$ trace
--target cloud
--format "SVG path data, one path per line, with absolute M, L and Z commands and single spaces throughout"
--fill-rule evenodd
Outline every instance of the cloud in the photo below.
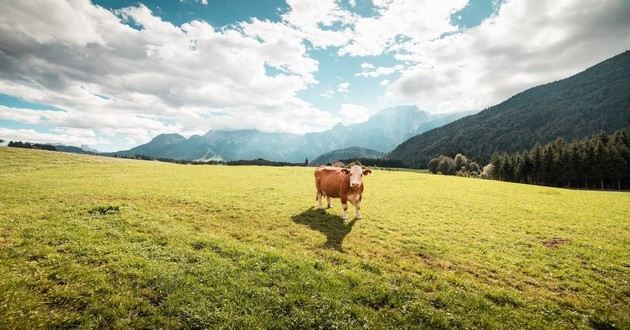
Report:
M 337 92 L 340 93 L 347 94 L 349 90 L 350 84 L 349 82 L 342 82 L 337 85 Z
M 356 15 L 348 11 L 341 8 L 336 0 L 287 0 L 290 10 L 282 16 L 283 22 L 292 27 L 302 35 L 302 37 L 308 40 L 317 48 L 324 48 L 333 46 L 338 47 L 347 44 L 352 34 L 351 26 L 356 19 Z
M 370 77 L 374 78 L 376 77 L 390 75 L 394 73 L 402 71 L 405 67 L 404 65 L 400 64 L 390 67 L 376 67 L 373 65 L 368 63 L 364 63 L 360 66 L 363 70 L 354 76 L 366 77 Z
M 377 16 L 367 17 L 355 17 L 352 23 L 352 34 L 348 43 L 339 49 L 339 55 L 364 56 L 374 56 L 389 52 L 397 53 L 404 52 L 409 48 L 438 38 L 445 33 L 457 31 L 458 27 L 452 24 L 450 18 L 453 13 L 465 7 L 468 0 L 434 1 L 400 0 L 396 1 L 386 0 L 373 0 L 377 12 Z
M 0 127 L 0 137 L 8 141 L 25 141 L 39 143 L 56 143 L 70 145 L 80 145 L 84 144 L 95 145 L 100 144 L 101 146 L 109 143 L 105 140 L 94 138 L 93 131 L 91 134 L 87 131 L 77 132 L 78 131 L 70 132 L 62 130 L 58 130 L 53 133 L 45 133 L 39 132 L 33 129 L 12 129 Z
M 590 1 L 568 0 L 551 2 L 542 0 L 493 2 L 496 12 L 479 26 L 462 30 L 451 22 L 451 15 L 466 6 L 468 1 L 373 0 L 374 16 L 362 16 L 352 11 L 354 1 L 316 0 L 288 0 L 289 9 L 275 22 L 253 18 L 221 28 L 196 20 L 178 26 L 163 20 L 141 4 L 112 12 L 84 0 L 54 1 L 0 1 L 0 92 L 55 107 L 63 111 L 48 111 L 0 107 L 0 118 L 32 125 L 51 126 L 46 134 L 58 134 L 67 140 L 81 136 L 99 142 L 127 138 L 129 144 L 141 143 L 162 132 L 202 133 L 210 129 L 235 129 L 250 128 L 297 133 L 327 129 L 341 118 L 348 122 L 367 119 L 368 108 L 343 103 L 337 116 L 321 110 L 300 96 L 319 83 L 317 76 L 320 64 L 315 58 L 322 48 L 338 56 L 365 57 L 359 61 L 379 63 L 379 56 L 385 54 L 397 61 L 385 67 L 363 62 L 358 77 L 375 78 L 386 88 L 385 97 L 378 97 L 379 102 L 392 104 L 411 103 L 433 112 L 476 110 L 495 104 L 528 87 L 562 78 L 630 48 L 630 3 L 623 0 Z M 350 80 L 334 85 L 330 85 L 320 96 L 330 98 L 350 94 Z
M 334 90 L 330 89 L 328 89 L 326 90 L 320 94 L 319 95 L 326 98 L 331 98 L 333 97 L 335 93 Z
M 371 113 L 369 109 L 363 106 L 354 104 L 342 104 L 339 113 L 341 117 L 344 124 L 351 124 L 363 122 L 369 119 Z
M 299 32 L 286 24 L 255 20 L 219 30 L 204 21 L 193 21 L 177 26 L 154 15 L 149 8 L 141 4 L 112 12 L 83 0 L 67 1 L 0 2 L 0 10 L 4 13 L 0 18 L 0 92 L 56 107 L 65 111 L 58 113 L 35 113 L 31 110 L 2 109 L 3 116 L 25 123 L 35 122 L 67 129 L 91 127 L 106 133 L 130 134 L 134 143 L 144 142 L 148 138 L 164 131 L 199 132 L 214 128 L 255 128 L 267 131 L 303 132 L 328 128 L 336 121 L 331 115 L 298 98 L 296 94 L 317 82 L 312 75 L 318 70 L 318 62 L 309 57 Z M 281 74 L 267 75 L 265 65 L 281 70 Z M 313 123 L 313 116 L 321 119 Z
M 533 1 L 510 1 L 502 4 L 498 12 L 479 26 L 432 41 L 408 46 L 409 55 L 400 55 L 399 59 L 420 58 L 419 62 L 403 71 L 401 77 L 390 85 L 387 94 L 390 100 L 414 102 L 429 110 L 444 111 L 479 110 L 497 103 L 529 87 L 567 77 L 603 60 L 630 48 L 630 26 L 627 19 L 630 15 L 630 3 L 622 0 L 588 2 L 576 0 L 558 1 Z

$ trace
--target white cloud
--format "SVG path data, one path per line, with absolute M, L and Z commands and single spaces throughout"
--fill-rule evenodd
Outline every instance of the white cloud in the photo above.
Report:
M 376 67 L 370 64 L 364 65 L 369 63 L 363 63 L 361 66 L 363 70 L 354 76 L 369 77 L 373 78 L 381 76 L 390 75 L 394 73 L 402 71 L 405 67 L 404 65 L 400 64 L 390 67 Z
M 352 35 L 349 43 L 340 48 L 339 53 L 343 55 L 360 56 L 379 55 L 385 52 L 399 52 L 416 45 L 439 38 L 444 33 L 457 31 L 457 27 L 451 23 L 450 16 L 455 12 L 465 7 L 468 0 L 437 1 L 400 0 L 396 1 L 388 0 L 374 0 L 373 2 L 377 9 L 378 15 L 371 17 L 362 17 L 354 18 Z
M 369 119 L 371 113 L 369 109 L 363 106 L 354 104 L 342 104 L 339 113 L 342 119 L 342 121 L 345 125 L 363 122 Z
M 70 132 L 74 134 L 67 134 L 67 132 L 61 131 L 57 131 L 54 133 L 44 133 L 31 129 L 12 129 L 0 127 L 0 137 L 8 141 L 25 141 L 39 143 L 57 143 L 69 145 L 80 145 L 84 144 L 95 145 L 99 144 L 103 145 L 108 143 L 106 140 L 98 139 L 88 134 L 76 134 L 79 132 Z
M 333 46 L 339 47 L 346 44 L 351 37 L 352 31 L 349 26 L 356 20 L 356 16 L 348 11 L 342 9 L 335 0 L 287 0 L 287 3 L 291 9 L 282 17 L 285 23 L 299 31 L 304 38 L 309 40 L 315 47 L 322 48 Z M 335 25 L 339 26 L 335 28 L 331 28 Z
M 69 3 L 56 1 L 0 2 L 0 61 L 2 68 L 0 79 L 0 92 L 56 107 L 65 111 L 56 113 L 31 110 L 2 109 L 2 116 L 21 122 L 47 124 L 67 129 L 91 127 L 101 127 L 103 132 L 129 134 L 135 143 L 145 142 L 148 138 L 165 131 L 195 132 L 221 128 L 255 128 L 267 131 L 301 132 L 324 129 L 334 124 L 335 118 L 297 97 L 296 93 L 316 83 L 313 74 L 318 68 L 317 61 L 309 57 L 299 32 L 286 24 L 254 20 L 236 27 L 219 30 L 204 22 L 194 21 L 178 26 L 159 18 L 143 5 L 121 9 L 113 13 L 83 0 L 76 0 Z M 281 74 L 270 76 L 266 74 L 265 65 L 279 69 Z M 141 26 L 140 31 L 128 26 L 122 21 Z M 321 118 L 313 123 L 312 117 Z
M 446 111 L 477 110 L 493 105 L 529 87 L 567 77 L 603 60 L 630 48 L 630 3 L 623 0 L 597 1 L 584 1 L 576 0 L 556 1 L 510 1 L 502 4 L 498 13 L 477 27 L 433 41 L 414 45 L 408 48 L 412 55 L 423 60 L 417 64 L 404 71 L 401 77 L 390 85 L 388 93 L 390 100 L 405 100 L 414 102 L 429 110 Z
M 328 89 L 326 90 L 319 95 L 326 98 L 332 98 L 334 96 L 335 92 L 331 89 Z
M 367 70 L 371 70 L 375 68 L 375 66 L 373 64 L 364 62 L 365 63 L 361 63 L 361 67 L 364 71 Z
M 143 5 L 121 9 L 113 13 L 86 0 L 54 1 L 0 1 L 0 92 L 53 106 L 64 111 L 0 108 L 0 118 L 36 125 L 55 126 L 49 134 L 97 139 L 127 136 L 131 145 L 143 142 L 161 132 L 202 133 L 210 129 L 256 128 L 267 131 L 303 132 L 321 130 L 332 126 L 338 118 L 301 99 L 298 94 L 319 83 L 315 77 L 320 65 L 310 50 L 330 47 L 340 56 L 392 55 L 399 62 L 387 67 L 364 62 L 356 76 L 379 79 L 380 86 L 387 86 L 386 97 L 377 99 L 386 104 L 413 103 L 424 109 L 442 112 L 480 109 L 494 104 L 528 87 L 564 77 L 630 48 L 630 2 L 622 0 L 582 1 L 578 0 L 546 1 L 540 0 L 492 2 L 498 12 L 479 26 L 461 32 L 450 20 L 452 14 L 465 7 L 468 1 L 373 0 L 377 15 L 364 17 L 342 8 L 340 0 L 288 0 L 289 9 L 278 22 L 254 19 L 218 29 L 205 22 L 194 21 L 178 26 L 162 20 Z M 363 120 L 370 111 L 360 106 L 344 103 L 339 113 L 345 121 Z M 345 81 L 324 91 L 319 95 L 329 98 L 349 93 L 350 82 Z M 268 67 L 280 73 L 267 75 Z M 84 135 L 90 129 L 96 136 Z
M 350 83 L 348 82 L 342 82 L 337 85 L 337 92 L 345 94 L 349 92 Z

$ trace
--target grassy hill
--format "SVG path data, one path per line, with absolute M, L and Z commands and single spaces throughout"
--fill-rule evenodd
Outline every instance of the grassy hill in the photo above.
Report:
M 358 147 L 349 147 L 349 148 L 333 150 L 320 155 L 309 163 L 313 165 L 318 165 L 325 164 L 340 160 L 357 159 L 374 159 L 384 157 L 385 153 L 370 149 Z
M 257 328 L 504 328 L 630 328 L 630 226 L 630 193 L 576 191 L 481 180 L 403 172 L 376 171 L 365 179 L 364 219 L 341 221 L 338 200 L 330 211 L 312 210 L 315 203 L 312 168 L 241 167 L 181 165 L 6 148 L 0 150 L 0 327 L 17 328 L 63 327 L 136 328 Z
M 532 88 L 518 94 L 501 103 L 474 115 L 469 116 L 411 138 L 397 146 L 390 154 L 390 158 L 400 160 L 407 166 L 425 169 L 430 159 L 442 154 L 453 156 L 457 153 L 462 153 L 486 165 L 494 152 L 518 152 L 532 147 L 537 143 L 546 144 L 560 137 L 569 140 L 587 137 L 600 131 L 611 133 L 616 130 L 630 127 L 630 51 L 626 51 L 569 78 Z

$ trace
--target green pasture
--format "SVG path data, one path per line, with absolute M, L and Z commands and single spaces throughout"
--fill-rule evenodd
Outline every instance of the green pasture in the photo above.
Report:
M 350 207 L 350 219 L 343 222 L 338 199 L 328 211 L 316 210 L 313 168 L 182 165 L 0 147 L 0 328 L 281 328 L 306 329 L 388 328 L 577 329 L 583 328 L 614 329 L 630 328 L 630 193 L 569 190 L 404 171 L 376 171 L 364 178 L 363 219 L 353 220 L 354 209 Z

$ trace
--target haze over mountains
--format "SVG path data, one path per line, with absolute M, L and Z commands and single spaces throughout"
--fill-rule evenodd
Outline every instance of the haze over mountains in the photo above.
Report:
M 322 155 L 317 161 L 323 163 L 336 159 L 369 158 L 380 157 L 384 152 L 387 159 L 401 161 L 405 167 L 424 168 L 430 159 L 441 154 L 453 156 L 457 153 L 462 153 L 482 164 L 487 164 L 494 152 L 513 152 L 531 148 L 537 143 L 545 144 L 559 138 L 571 140 L 590 136 L 597 132 L 609 132 L 630 127 L 630 51 L 626 51 L 568 78 L 528 89 L 501 103 L 476 114 L 462 112 L 443 115 L 431 115 L 413 106 L 402 106 L 384 109 L 370 117 L 366 122 L 346 126 L 339 124 L 329 130 L 301 135 L 282 133 L 271 133 L 254 130 L 220 131 L 210 131 L 202 136 L 196 135 L 186 138 L 178 134 L 160 134 L 147 143 L 128 150 L 103 154 L 121 156 L 134 156 L 138 155 L 179 160 L 243 160 L 259 158 L 276 161 L 303 163 L 307 157 L 313 164 L 316 157 Z M 58 145 L 57 150 L 77 153 L 96 152 L 84 146 L 80 148 Z
M 413 136 L 433 128 L 438 127 L 469 114 L 465 112 L 440 115 L 432 115 L 420 110 L 414 106 L 400 106 L 381 110 L 364 122 L 346 126 L 338 124 L 329 130 L 301 135 L 296 134 L 263 132 L 256 130 L 216 131 L 211 130 L 202 136 L 194 135 L 188 139 L 178 134 L 160 134 L 147 143 L 128 150 L 111 153 L 109 155 L 130 156 L 140 155 L 181 160 L 234 160 L 262 158 L 275 161 L 302 162 L 307 158 L 312 159 L 319 155 L 333 150 L 351 147 L 362 147 L 386 153 L 403 141 Z
M 402 161 L 405 166 L 420 168 L 426 167 L 429 160 L 441 154 L 452 155 L 462 153 L 486 165 L 494 152 L 514 152 L 533 147 L 537 143 L 548 143 L 560 137 L 569 140 L 590 136 L 598 131 L 611 132 L 618 129 L 630 127 L 630 51 L 626 51 L 569 78 L 528 89 L 499 104 L 480 112 L 418 135 L 404 142 L 391 152 L 387 157 Z
M 320 165 L 334 162 L 339 160 L 360 159 L 375 159 L 384 157 L 387 154 L 385 153 L 371 149 L 359 147 L 348 147 L 350 148 L 339 149 L 328 152 L 320 155 L 314 159 L 309 163 L 312 165 Z

